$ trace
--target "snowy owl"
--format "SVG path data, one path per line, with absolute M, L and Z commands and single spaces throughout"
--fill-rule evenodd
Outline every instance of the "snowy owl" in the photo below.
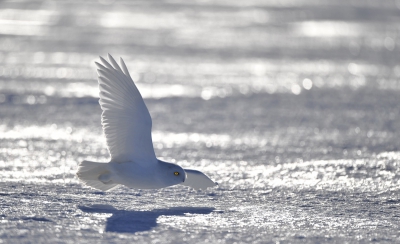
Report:
M 87 185 L 99 190 L 107 191 L 122 185 L 132 188 L 147 189 L 155 189 L 180 184 L 197 189 L 203 189 L 217 185 L 200 171 L 184 169 L 178 165 L 162 161 L 157 159 L 153 147 L 151 134 L 152 120 L 148 110 L 140 93 L 132 79 L 124 62 L 121 57 L 119 66 L 112 56 L 108 54 L 109 63 L 103 57 L 99 57 L 102 64 L 95 62 L 98 68 L 98 80 L 100 92 L 99 102 L 102 110 L 101 121 L 111 158 L 110 162 L 104 163 L 84 161 L 79 164 L 77 175 L 79 179 Z

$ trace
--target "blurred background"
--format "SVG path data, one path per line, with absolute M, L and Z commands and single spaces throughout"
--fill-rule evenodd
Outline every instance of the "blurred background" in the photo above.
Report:
M 281 241 L 400 241 L 398 232 L 399 222 L 400 98 L 400 60 L 399 55 L 400 1 L 330 0 L 164 1 L 159 0 L 145 1 L 16 1 L 0 1 L 0 177 L 4 214 L 0 216 L 5 224 L 0 236 L 3 240 L 39 240 L 45 236 L 54 242 L 66 237 L 73 241 L 89 238 L 106 238 L 123 241 L 134 233 L 145 233 L 137 241 L 153 241 L 161 236 L 166 239 L 179 236 L 189 242 L 198 242 L 206 232 L 209 238 L 244 242 Z M 159 191 L 139 191 L 122 188 L 105 196 L 81 185 L 74 177 L 78 163 L 83 160 L 107 161 L 109 157 L 100 123 L 101 108 L 98 104 L 98 91 L 94 61 L 108 53 L 123 58 L 153 117 L 153 139 L 156 153 L 160 158 L 203 171 L 221 184 L 205 193 L 190 192 L 179 186 Z M 180 221 L 171 233 L 171 223 L 182 217 L 158 218 L 155 230 L 157 238 L 146 232 L 129 231 L 120 236 L 96 230 L 110 224 L 106 215 L 84 215 L 72 204 L 83 204 L 95 200 L 124 208 L 147 209 L 180 205 L 185 197 L 185 205 L 212 205 L 221 210 L 208 219 Z M 53 229 L 69 226 L 70 230 L 56 235 L 39 232 L 43 226 Z M 156 196 L 165 200 L 149 207 L 149 200 Z M 197 230 L 190 233 L 182 231 L 182 226 Z M 42 216 L 38 219 L 25 220 L 26 216 Z M 61 212 L 71 221 L 58 219 Z M 30 191 L 30 203 L 22 201 Z M 62 206 L 52 206 L 53 202 L 64 202 Z

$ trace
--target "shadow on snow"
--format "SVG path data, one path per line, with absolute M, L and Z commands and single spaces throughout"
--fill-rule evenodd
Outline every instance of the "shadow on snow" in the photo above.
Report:
M 90 206 L 78 206 L 79 209 L 85 212 L 90 213 L 110 213 L 113 215 L 107 219 L 105 231 L 107 232 L 130 233 L 134 233 L 143 231 L 147 231 L 157 226 L 157 218 L 163 215 L 178 216 L 182 216 L 186 214 L 208 214 L 212 212 L 215 208 L 199 207 L 176 207 L 165 209 L 156 209 L 149 211 L 119 210 L 115 208 L 110 205 L 92 205 Z

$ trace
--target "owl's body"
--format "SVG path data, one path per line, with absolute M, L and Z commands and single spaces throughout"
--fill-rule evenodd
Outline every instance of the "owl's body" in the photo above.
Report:
M 199 189 L 217 185 L 205 175 L 199 171 L 193 170 L 185 170 L 178 165 L 161 161 L 156 158 L 152 142 L 151 133 L 152 122 L 150 114 L 139 91 L 130 76 L 127 67 L 121 58 L 121 68 L 109 54 L 110 63 L 100 57 L 102 64 L 96 63 L 99 75 L 98 79 L 100 91 L 100 98 L 99 102 L 103 111 L 101 120 L 111 158 L 110 163 L 101 163 L 86 161 L 81 162 L 78 169 L 77 176 L 81 180 L 87 185 L 100 190 L 107 191 L 115 188 L 120 185 L 124 185 L 131 188 L 148 189 L 156 189 L 181 184 Z

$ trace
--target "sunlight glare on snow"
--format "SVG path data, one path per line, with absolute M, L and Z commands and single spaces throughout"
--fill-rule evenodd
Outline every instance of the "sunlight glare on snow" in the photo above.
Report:
M 23 35 L 34 36 L 43 35 L 47 34 L 48 30 L 47 26 L 55 24 L 57 20 L 57 14 L 55 11 L 45 10 L 39 10 L 17 9 L 0 9 L 0 34 L 7 35 Z
M 322 36 L 326 37 L 343 36 L 357 36 L 363 33 L 361 29 L 362 24 L 356 23 L 351 23 L 340 21 L 305 21 L 303 22 L 295 23 L 294 26 L 297 32 L 307 36 L 318 37 Z

